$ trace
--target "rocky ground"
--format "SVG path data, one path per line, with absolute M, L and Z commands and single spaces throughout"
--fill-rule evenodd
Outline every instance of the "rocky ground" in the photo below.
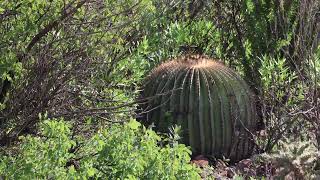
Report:
M 250 179 L 250 177 L 257 179 L 261 179 L 263 177 L 266 179 L 272 179 L 276 172 L 276 170 L 273 165 L 269 162 L 265 162 L 258 156 L 254 156 L 250 159 L 244 159 L 237 163 L 233 164 L 228 164 L 228 162 L 221 160 L 212 160 L 202 155 L 200 155 L 193 158 L 191 162 L 193 163 L 202 169 L 202 173 L 201 175 L 203 179 L 219 179 L 223 180 L 228 179 L 233 179 L 237 177 L 241 177 L 244 179 Z

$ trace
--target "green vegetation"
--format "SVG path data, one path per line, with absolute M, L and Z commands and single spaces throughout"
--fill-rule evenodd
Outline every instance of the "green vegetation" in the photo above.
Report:
M 0 173 L 9 179 L 76 179 L 98 178 L 111 179 L 200 179 L 197 168 L 189 163 L 191 151 L 183 145 L 177 143 L 175 139 L 168 139 L 168 144 L 162 147 L 156 144 L 165 139 L 157 135 L 154 131 L 142 127 L 139 122 L 132 120 L 123 126 L 115 125 L 108 129 L 104 129 L 98 132 L 87 141 L 80 140 L 83 137 L 76 137 L 77 140 L 73 140 L 69 124 L 61 120 L 46 120 L 41 123 L 41 134 L 35 137 L 29 135 L 25 137 L 20 137 L 21 143 L 17 147 L 19 152 L 15 155 L 2 155 L 0 161 Z
M 257 178 L 287 177 L 294 179 L 316 177 L 319 170 L 320 130 L 320 70 L 319 17 L 320 1 L 280 0 L 201 1 L 197 0 L 129 0 L 123 1 L 107 0 L 0 0 L 0 179 L 68 179 L 105 178 L 114 179 L 157 179 L 160 175 L 164 179 L 192 179 L 201 177 Z M 227 157 L 212 156 L 208 157 L 210 167 L 200 172 L 188 163 L 190 158 L 194 160 L 197 154 L 190 152 L 191 148 L 178 143 L 179 136 L 184 137 L 184 130 L 179 134 L 179 126 L 167 133 L 157 132 L 155 126 L 144 127 L 132 119 L 140 119 L 144 115 L 137 111 L 137 107 L 144 107 L 143 102 L 138 98 L 144 85 L 147 74 L 158 65 L 186 54 L 199 54 L 218 61 L 237 73 L 248 85 L 255 98 L 258 128 L 249 130 L 254 141 L 253 156 L 233 165 Z M 287 145 L 283 145 L 284 141 L 289 145 L 296 141 L 300 150 L 288 150 Z M 154 120 L 167 116 L 171 112 L 161 112 Z M 307 172 L 305 177 L 300 176 L 302 172 Z M 221 140 L 219 136 L 214 136 L 215 140 Z M 221 127 L 220 132 L 229 130 Z M 236 154 L 243 154 L 237 150 Z M 309 144 L 307 149 L 305 143 Z

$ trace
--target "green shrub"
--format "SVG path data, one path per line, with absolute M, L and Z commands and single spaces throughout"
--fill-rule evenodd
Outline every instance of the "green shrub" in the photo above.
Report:
M 305 136 L 308 133 L 291 133 L 294 132 L 305 131 L 306 121 L 303 121 L 297 112 L 301 111 L 301 105 L 306 97 L 305 94 L 306 87 L 304 83 L 299 80 L 297 73 L 291 70 L 290 69 L 285 58 L 279 58 L 268 56 L 264 56 L 261 58 L 262 62 L 259 72 L 261 76 L 261 91 L 260 102 L 262 105 L 261 109 L 266 127 L 267 136 L 267 140 L 263 142 L 263 149 L 268 152 L 272 150 L 276 145 L 278 141 L 286 137 L 291 137 L 296 138 L 301 135 Z
M 21 143 L 18 148 L 19 152 L 2 154 L 0 161 L 0 177 L 11 179 L 45 179 L 49 178 L 60 179 L 86 179 L 90 177 L 112 179 L 200 179 L 198 171 L 193 165 L 189 164 L 190 158 L 190 150 L 185 146 L 174 141 L 163 147 L 159 146 L 160 141 L 164 139 L 157 135 L 154 131 L 144 128 L 137 122 L 133 120 L 124 125 L 115 125 L 108 129 L 103 130 L 95 135 L 88 141 L 79 142 L 81 138 L 72 139 L 72 134 L 70 129 L 70 125 L 62 120 L 46 120 L 41 124 L 42 130 L 40 136 L 34 137 L 29 135 L 25 137 L 21 137 Z M 72 149 L 78 149 L 73 152 Z

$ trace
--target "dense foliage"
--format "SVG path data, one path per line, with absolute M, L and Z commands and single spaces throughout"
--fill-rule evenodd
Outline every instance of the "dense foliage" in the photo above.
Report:
M 221 1 L 179 0 L 129 0 L 123 1 L 105 0 L 1 0 L 0 5 L 0 150 L 1 155 L 0 176 L 17 178 L 86 177 L 124 178 L 155 177 L 162 175 L 166 179 L 173 177 L 179 178 L 187 172 L 190 179 L 197 171 L 187 163 L 190 152 L 183 146 L 161 138 L 149 129 L 143 128 L 134 121 L 126 122 L 141 115 L 135 112 L 136 105 L 142 102 L 136 100 L 142 80 L 149 71 L 163 61 L 185 54 L 202 54 L 220 61 L 237 71 L 249 85 L 256 97 L 260 131 L 254 133 L 256 153 L 266 153 L 270 155 L 269 159 L 286 159 L 286 164 L 273 161 L 276 169 L 286 165 L 284 176 L 299 176 L 297 170 L 313 174 L 319 169 L 319 162 L 312 161 L 320 149 L 320 47 L 319 0 L 225 0 Z M 289 144 L 298 139 L 302 146 L 301 151 L 312 152 L 308 153 L 308 159 L 313 163 L 298 163 L 298 169 L 290 163 L 305 153 L 280 154 L 281 157 L 271 155 L 276 151 L 286 151 L 282 143 L 285 139 Z M 47 119 L 44 123 L 39 114 L 47 114 Z M 313 144 L 304 149 L 304 141 Z M 264 176 L 273 176 L 266 169 Z M 172 162 L 177 163 L 168 170 Z
M 36 137 L 31 136 L 21 137 L 21 143 L 18 147 L 16 156 L 2 154 L 0 161 L 0 174 L 9 179 L 67 179 L 86 179 L 90 177 L 110 179 L 200 179 L 197 168 L 189 163 L 191 151 L 183 145 L 177 143 L 176 139 L 168 139 L 168 144 L 162 147 L 157 144 L 165 140 L 151 130 L 141 126 L 142 125 L 133 119 L 124 126 L 115 125 L 108 129 L 102 129 L 94 135 L 87 141 L 80 141 L 81 137 L 76 137 L 77 140 L 73 139 L 69 124 L 61 120 L 46 120 L 41 123 L 41 134 Z

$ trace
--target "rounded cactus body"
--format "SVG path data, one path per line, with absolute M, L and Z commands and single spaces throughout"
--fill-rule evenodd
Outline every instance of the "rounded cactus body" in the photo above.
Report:
M 142 116 L 141 120 L 147 125 L 154 124 L 156 130 L 163 132 L 167 132 L 169 127 L 175 124 L 180 125 L 182 130 L 182 142 L 191 146 L 193 153 L 197 154 L 212 155 L 218 157 L 223 156 L 235 161 L 245 158 L 251 155 L 253 147 L 252 135 L 250 131 L 254 132 L 256 125 L 256 117 L 254 101 L 249 88 L 243 79 L 232 70 L 217 62 L 203 56 L 195 55 L 188 55 L 162 64 L 153 70 L 147 78 L 141 93 L 141 98 L 147 101 L 141 105 L 142 112 Z

